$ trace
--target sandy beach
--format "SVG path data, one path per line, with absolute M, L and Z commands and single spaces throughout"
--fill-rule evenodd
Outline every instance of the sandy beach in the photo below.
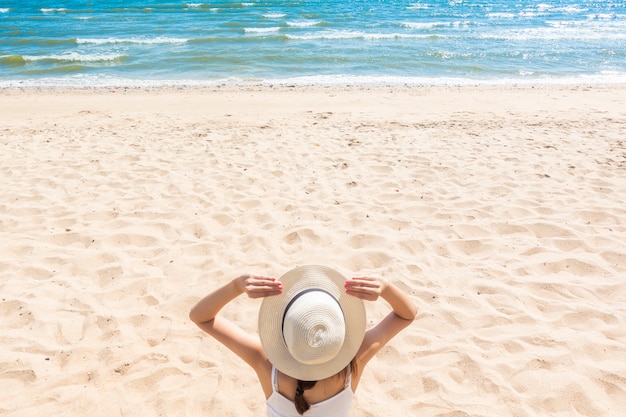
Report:
M 626 403 L 626 85 L 577 86 L 375 87 L 240 87 L 136 89 L 0 89 L 0 416 L 213 416 L 254 417 L 265 415 L 264 397 L 252 369 L 188 321 L 189 308 L 205 293 L 245 271 L 278 276 L 297 265 L 322 263 L 349 275 L 381 274 L 410 294 L 420 309 L 417 319 L 367 366 L 353 405 L 352 417 L 571 417 L 623 417 Z M 239 297 L 223 314 L 255 333 L 259 301 Z M 382 302 L 366 304 L 369 324 L 388 314 L 388 306 Z

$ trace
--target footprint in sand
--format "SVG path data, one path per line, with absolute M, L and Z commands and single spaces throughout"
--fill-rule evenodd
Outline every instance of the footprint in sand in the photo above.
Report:
M 0 305 L 0 317 L 3 327 L 13 329 L 18 329 L 23 328 L 33 323 L 34 319 L 32 313 L 28 307 L 28 305 L 18 300 L 11 300 L 7 301 L 3 301 Z
M 37 379 L 36 373 L 30 369 L 23 370 L 11 370 L 3 372 L 0 372 L 0 391 L 6 396 L 12 393 L 19 393 L 25 389 L 28 386 L 36 381 Z

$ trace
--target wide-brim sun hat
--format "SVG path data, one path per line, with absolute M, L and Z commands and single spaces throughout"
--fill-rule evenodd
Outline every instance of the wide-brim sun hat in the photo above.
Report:
M 281 372 L 293 378 L 305 381 L 318 381 L 336 374 L 347 366 L 355 356 L 362 342 L 365 333 L 366 317 L 364 304 L 361 299 L 347 294 L 345 288 L 346 278 L 339 272 L 329 267 L 316 265 L 308 265 L 295 268 L 284 274 L 279 280 L 283 286 L 281 295 L 263 298 L 259 312 L 258 329 L 263 348 L 270 362 Z

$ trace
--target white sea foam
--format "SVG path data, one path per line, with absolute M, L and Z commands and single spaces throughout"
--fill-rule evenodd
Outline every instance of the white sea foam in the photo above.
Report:
M 195 87 L 225 85 L 291 85 L 306 86 L 310 85 L 331 86 L 439 86 L 488 85 L 570 85 L 591 84 L 626 84 L 626 72 L 614 72 L 604 71 L 600 73 L 568 77 L 541 77 L 533 76 L 529 71 L 524 78 L 489 78 L 447 77 L 381 76 L 329 75 L 295 77 L 271 79 L 245 79 L 230 77 L 211 80 L 152 80 L 80 74 L 63 77 L 49 77 L 36 79 L 18 80 L 0 80 L 0 88 L 31 87 L 104 88 L 143 88 L 174 87 Z
M 265 18 L 270 19 L 279 19 L 284 17 L 287 15 L 284 13 L 268 13 L 261 15 Z
M 452 26 L 455 27 L 459 27 L 470 26 L 475 24 L 474 22 L 465 20 L 466 21 L 456 21 L 452 22 Z
M 75 52 L 70 52 L 72 53 L 47 55 L 40 55 L 34 56 L 28 55 L 21 57 L 26 61 L 34 62 L 39 61 L 47 61 L 70 62 L 92 62 L 115 61 L 126 57 L 126 55 L 113 53 L 109 54 L 82 54 Z
M 492 13 L 488 13 L 486 16 L 491 19 L 513 19 L 517 16 L 515 13 L 501 12 L 496 12 Z
M 584 32 L 594 32 L 591 34 L 607 37 L 607 39 L 622 39 L 621 35 L 626 32 L 626 20 L 622 20 L 608 19 L 604 20 L 598 19 L 590 19 L 588 20 L 575 20 L 577 21 L 562 20 L 546 21 L 545 24 L 551 28 L 558 28 L 573 32 L 575 36 L 577 31 L 584 35 Z
M 450 77 L 406 76 L 359 76 L 343 74 L 296 77 L 245 82 L 235 79 L 225 80 L 226 84 L 295 85 L 350 86 L 411 86 L 430 85 L 434 86 L 493 85 L 535 85 L 539 84 L 554 85 L 578 85 L 582 83 L 596 84 L 621 84 L 626 83 L 626 72 L 600 72 L 602 73 L 567 77 L 543 77 L 531 76 L 524 78 L 515 77 L 507 78 L 498 77 L 494 78 Z
M 8 13 L 10 10 L 10 8 L 0 8 L 0 13 Z
M 544 23 L 548 26 L 555 28 L 560 28 L 569 27 L 580 26 L 582 22 L 576 21 L 547 21 Z
M 553 6 L 549 4 L 541 3 L 536 6 L 539 11 L 544 12 L 553 9 Z
M 288 26 L 293 27 L 300 28 L 311 27 L 319 25 L 322 22 L 318 20 L 302 20 L 298 21 L 288 21 L 286 22 Z
M 400 24 L 404 27 L 411 29 L 422 30 L 427 30 L 434 29 L 440 27 L 448 27 L 453 24 L 450 22 L 401 22 Z
M 553 11 L 555 11 L 572 14 L 576 14 L 588 11 L 588 9 L 575 6 L 565 6 L 567 7 L 562 7 L 554 8 Z
M 584 28 L 579 26 L 571 27 L 564 25 L 562 22 L 560 27 L 556 22 L 552 27 L 546 28 L 537 28 L 501 31 L 492 33 L 484 33 L 477 36 L 481 39 L 487 39 L 515 41 L 553 41 L 576 40 L 626 40 L 626 33 L 619 31 L 602 31 L 595 28 Z
M 43 13 L 46 13 L 65 12 L 68 10 L 65 8 L 42 8 L 39 10 Z
M 265 28 L 244 28 L 244 32 L 248 34 L 263 34 L 279 32 L 281 28 L 279 27 L 269 27 Z
M 394 39 L 422 39 L 430 37 L 430 34 L 395 33 L 373 33 L 349 30 L 328 30 L 321 32 L 314 32 L 302 35 L 294 35 L 288 34 L 286 38 L 296 40 L 306 40 L 327 39 L 331 40 L 352 39 L 377 40 Z
M 591 20 L 612 20 L 616 18 L 616 15 L 614 14 L 606 13 L 604 14 L 591 14 L 587 15 L 587 18 Z
M 412 10 L 422 10 L 430 8 L 430 6 L 426 4 L 416 3 L 418 4 L 413 4 L 408 6 L 407 9 Z
M 76 38 L 76 44 L 96 44 L 94 45 L 113 44 L 127 43 L 136 44 L 178 44 L 185 43 L 190 39 L 183 38 L 161 37 L 149 38 L 145 37 L 127 38 L 114 38 L 111 37 L 107 38 Z

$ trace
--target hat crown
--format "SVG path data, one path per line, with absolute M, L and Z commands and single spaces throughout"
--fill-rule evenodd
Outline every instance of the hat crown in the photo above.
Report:
M 282 373 L 303 381 L 318 381 L 336 374 L 346 367 L 355 356 L 362 342 L 365 333 L 366 317 L 363 300 L 347 294 L 344 287 L 346 280 L 342 274 L 329 267 L 317 265 L 306 265 L 292 269 L 281 276 L 280 281 L 284 286 L 281 295 L 264 298 L 261 304 L 258 321 L 260 339 L 264 350 L 270 362 Z M 318 327 L 314 325 L 303 326 L 304 320 L 296 318 L 301 310 L 320 313 L 324 307 L 330 306 L 330 312 Z M 298 331 L 292 321 L 312 331 L 304 333 Z M 334 316 L 337 324 L 327 324 L 333 322 L 328 318 Z M 304 297 L 310 292 L 317 296 L 307 300 L 311 295 Z M 301 342 L 300 346 L 296 346 L 297 341 Z M 335 329 L 329 334 L 329 329 Z
M 316 365 L 325 363 L 333 359 L 340 351 L 344 343 L 346 331 L 345 321 L 342 309 L 336 299 L 323 290 L 313 290 L 301 293 L 295 298 L 284 313 L 283 328 L 283 335 L 286 346 L 292 356 L 301 363 L 308 365 Z

